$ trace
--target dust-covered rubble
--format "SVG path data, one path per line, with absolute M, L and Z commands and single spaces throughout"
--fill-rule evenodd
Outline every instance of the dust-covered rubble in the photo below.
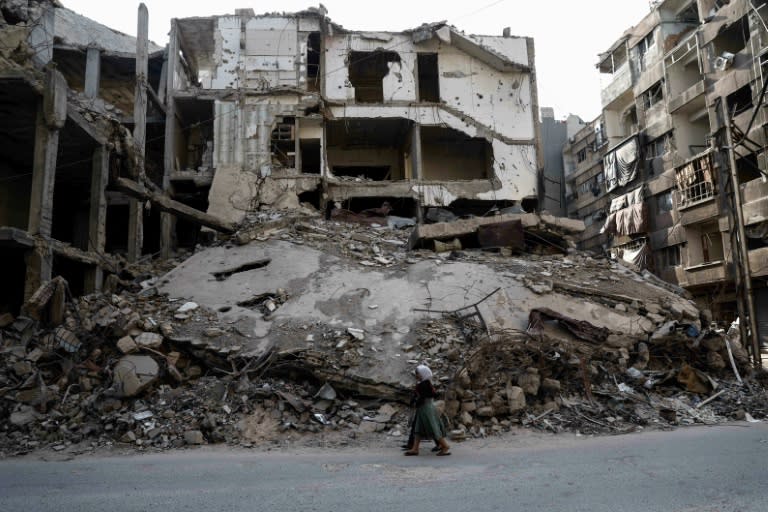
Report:
M 109 278 L 106 292 L 73 299 L 61 277 L 41 287 L 18 316 L 0 316 L 0 453 L 6 457 L 44 448 L 79 453 L 106 447 L 157 450 L 216 443 L 247 447 L 280 446 L 284 444 L 399 442 L 408 432 L 410 375 L 415 364 L 426 363 L 434 370 L 444 422 L 453 439 L 491 435 L 526 427 L 554 432 L 613 433 L 735 420 L 760 421 L 768 415 L 764 373 L 755 373 L 734 329 L 713 329 L 691 301 L 616 263 L 573 251 L 519 251 L 467 249 L 445 253 L 404 249 L 411 231 L 382 223 L 356 223 L 284 217 L 253 225 L 176 265 L 127 267 Z M 200 273 L 192 288 L 225 291 L 233 280 L 249 285 L 250 303 L 237 296 L 209 301 L 175 293 L 180 268 L 197 273 L 195 259 L 211 252 L 270 249 L 296 268 L 286 277 L 272 264 L 217 278 L 212 272 Z M 320 259 L 319 278 L 311 272 L 299 280 L 301 256 Z M 265 293 L 256 285 L 270 278 L 282 282 Z M 228 257 L 224 269 L 238 268 L 237 257 Z

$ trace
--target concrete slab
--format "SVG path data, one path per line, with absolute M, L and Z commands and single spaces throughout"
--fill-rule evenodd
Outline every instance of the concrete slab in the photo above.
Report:
M 281 241 L 271 241 L 236 247 L 216 247 L 197 253 L 165 276 L 161 289 L 174 297 L 193 301 L 216 310 L 227 310 L 221 315 L 233 322 L 245 318 L 252 327 L 250 350 L 275 345 L 278 349 L 305 348 L 329 351 L 339 356 L 346 350 L 357 351 L 358 363 L 345 370 L 348 374 L 394 384 L 411 385 L 412 381 L 404 347 L 417 342 L 419 325 L 440 316 L 414 310 L 452 311 L 474 303 L 500 287 L 500 291 L 479 307 L 492 332 L 507 329 L 526 330 L 530 309 L 547 307 L 570 317 L 633 336 L 642 337 L 654 329 L 653 323 L 637 312 L 616 310 L 609 304 L 567 292 L 534 293 L 528 283 L 553 278 L 552 267 L 559 268 L 575 287 L 584 282 L 597 281 L 601 274 L 609 275 L 613 285 L 647 301 L 683 300 L 665 290 L 648 284 L 636 275 L 618 267 L 613 270 L 590 269 L 579 270 L 558 260 L 544 263 L 518 258 L 507 258 L 485 263 L 432 259 L 390 268 L 371 268 L 300 245 Z M 266 318 L 261 310 L 253 310 L 237 305 L 262 294 L 277 294 L 278 288 L 286 291 L 288 300 Z M 221 282 L 216 279 L 214 273 L 269 259 L 269 264 L 230 276 Z M 364 341 L 353 340 L 347 334 L 349 328 L 364 330 Z

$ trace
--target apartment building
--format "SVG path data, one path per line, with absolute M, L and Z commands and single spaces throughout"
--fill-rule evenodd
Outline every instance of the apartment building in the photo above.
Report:
M 426 24 L 405 32 L 363 32 L 346 30 L 331 21 L 322 7 L 295 13 L 257 15 L 250 9 L 239 9 L 234 15 L 179 19 L 172 22 L 169 69 L 176 73 L 168 107 L 178 121 L 165 136 L 176 142 L 170 175 L 175 189 L 200 190 L 210 214 L 237 223 L 259 207 L 294 208 L 304 201 L 321 208 L 336 204 L 351 210 L 380 207 L 386 200 L 399 215 L 416 216 L 423 208 L 479 205 L 487 210 L 489 205 L 535 207 L 538 199 L 538 176 L 541 163 L 533 39 L 513 36 L 470 36 L 444 23 Z
M 741 260 L 750 262 L 751 300 L 762 306 L 755 308 L 764 342 L 768 333 L 767 281 L 768 273 L 768 195 L 764 85 L 768 68 L 768 1 L 665 0 L 655 3 L 646 17 L 629 29 L 600 56 L 597 66 L 603 79 L 601 90 L 602 112 L 589 129 L 582 130 L 564 150 L 569 197 L 569 214 L 590 224 L 582 242 L 586 248 L 602 248 L 689 290 L 703 308 L 709 309 L 716 321 L 729 322 L 739 315 L 737 305 L 747 282 L 746 275 L 737 276 Z M 731 156 L 743 214 L 735 210 L 736 199 L 731 187 Z M 738 243 L 739 223 L 745 227 L 744 246 Z

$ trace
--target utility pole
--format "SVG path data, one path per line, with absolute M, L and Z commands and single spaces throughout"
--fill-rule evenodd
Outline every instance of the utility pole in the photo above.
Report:
M 734 271 L 736 276 L 736 288 L 737 302 L 740 318 L 740 326 L 741 338 L 746 345 L 748 339 L 755 367 L 760 368 L 762 364 L 759 341 L 747 242 L 741 195 L 737 172 L 735 150 L 731 125 L 732 120 L 728 111 L 726 98 L 722 97 L 720 103 L 726 139 L 724 149 L 728 151 L 730 179 L 727 184 L 723 183 L 723 192 L 727 193 L 731 239 L 731 249 L 733 256 Z

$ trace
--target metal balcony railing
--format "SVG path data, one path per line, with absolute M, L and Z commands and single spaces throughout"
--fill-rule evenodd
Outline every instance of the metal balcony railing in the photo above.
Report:
M 708 199 L 714 197 L 716 191 L 713 183 L 709 182 L 700 182 L 679 191 L 679 207 L 683 207 L 690 206 Z

